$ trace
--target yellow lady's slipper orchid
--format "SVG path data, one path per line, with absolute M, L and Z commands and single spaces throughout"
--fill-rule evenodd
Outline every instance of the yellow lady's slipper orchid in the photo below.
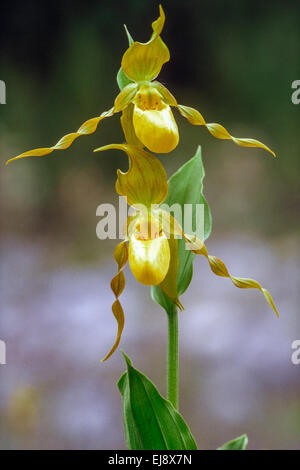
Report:
M 143 84 L 134 98 L 133 122 L 133 126 L 137 137 L 148 149 L 156 153 L 166 153 L 174 149 L 177 145 L 179 141 L 179 137 L 178 128 L 171 110 L 170 106 L 164 102 L 159 91 L 150 84 Z
M 119 344 L 124 324 L 124 312 L 118 299 L 125 287 L 125 279 L 123 271 L 128 259 L 132 273 L 139 282 L 145 285 L 159 285 L 165 294 L 182 310 L 183 308 L 178 298 L 177 285 L 176 281 L 178 265 L 177 238 L 183 238 L 186 242 L 188 248 L 196 254 L 205 256 L 208 261 L 211 271 L 218 276 L 229 278 L 236 287 L 244 289 L 255 288 L 261 291 L 270 305 L 278 316 L 277 310 L 270 293 L 256 281 L 252 279 L 231 276 L 222 260 L 208 254 L 206 247 L 199 239 L 184 233 L 180 224 L 167 212 L 158 207 L 166 199 L 168 188 L 167 177 L 164 169 L 158 159 L 151 154 L 135 146 L 126 144 L 114 144 L 94 150 L 99 151 L 114 149 L 122 150 L 127 153 L 129 160 L 129 170 L 125 173 L 118 170 L 118 178 L 116 184 L 116 189 L 119 195 L 126 196 L 128 203 L 136 209 L 136 213 L 128 218 L 126 229 L 126 237 L 116 248 L 114 257 L 118 265 L 118 272 L 111 282 L 111 287 L 116 297 L 115 301 L 112 307 L 113 313 L 118 323 L 118 329 L 117 338 L 111 350 L 103 360 L 111 356 Z
M 124 54 L 121 63 L 123 71 L 131 81 L 119 94 L 115 100 L 114 105 L 111 109 L 94 118 L 90 119 L 80 126 L 77 132 L 70 133 L 60 139 L 54 146 L 47 148 L 40 148 L 25 152 L 11 159 L 7 163 L 16 159 L 33 156 L 43 156 L 49 154 L 55 150 L 67 149 L 79 136 L 88 135 L 94 132 L 101 121 L 105 118 L 110 117 L 116 113 L 122 112 L 121 121 L 126 140 L 129 144 L 146 147 L 151 151 L 158 153 L 168 153 L 176 147 L 179 141 L 179 132 L 171 108 L 172 106 L 177 108 L 182 116 L 186 118 L 193 125 L 205 126 L 214 137 L 221 139 L 229 139 L 239 146 L 263 148 L 275 156 L 274 152 L 262 143 L 254 139 L 232 137 L 222 125 L 215 123 L 207 123 L 201 114 L 196 110 L 190 107 L 179 105 L 173 95 L 161 84 L 155 80 L 164 64 L 170 60 L 170 52 L 160 36 L 165 22 L 165 13 L 160 5 L 158 19 L 152 23 L 152 36 L 148 42 L 142 43 L 134 41 Z
M 104 360 L 111 356 L 118 346 L 124 326 L 124 314 L 119 298 L 125 287 L 125 277 L 123 271 L 128 261 L 135 278 L 141 283 L 147 285 L 159 285 L 165 294 L 181 309 L 183 308 L 178 298 L 177 285 L 178 253 L 176 236 L 184 238 L 193 252 L 207 257 L 211 270 L 217 275 L 230 278 L 235 286 L 241 288 L 255 288 L 260 290 L 277 315 L 277 311 L 270 293 L 254 280 L 234 277 L 230 275 L 225 265 L 220 259 L 209 255 L 205 246 L 201 241 L 185 234 L 180 225 L 170 214 L 158 208 L 165 199 L 168 191 L 167 175 L 163 167 L 156 157 L 143 149 L 143 146 L 157 153 L 168 153 L 177 146 L 179 139 L 178 129 L 171 108 L 176 107 L 182 116 L 194 125 L 204 125 L 214 137 L 221 139 L 230 139 L 239 146 L 258 147 L 263 148 L 275 155 L 268 147 L 256 140 L 232 137 L 224 127 L 215 123 L 207 124 L 199 112 L 190 107 L 179 105 L 173 95 L 160 83 L 155 80 L 164 64 L 171 58 L 169 52 L 160 35 L 166 18 L 160 5 L 160 17 L 152 23 L 153 34 L 147 43 L 133 42 L 125 53 L 122 60 L 122 69 L 131 82 L 123 88 L 116 98 L 113 107 L 99 116 L 88 120 L 75 132 L 62 137 L 53 147 L 31 150 L 9 160 L 8 162 L 25 157 L 47 155 L 54 151 L 68 148 L 79 136 L 93 133 L 102 120 L 122 111 L 121 122 L 127 144 L 114 144 L 96 149 L 101 151 L 115 148 L 126 152 L 129 159 L 129 170 L 125 173 L 119 170 L 116 185 L 117 194 L 126 197 L 129 205 L 136 209 L 136 213 L 128 218 L 125 239 L 116 248 L 114 255 L 119 270 L 110 283 L 116 299 L 111 307 L 118 324 L 117 338 L 112 348 Z

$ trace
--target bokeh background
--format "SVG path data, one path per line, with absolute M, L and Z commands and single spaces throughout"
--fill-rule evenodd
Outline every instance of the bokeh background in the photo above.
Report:
M 127 169 L 127 160 L 121 152 L 91 153 L 99 145 L 123 141 L 118 116 L 104 121 L 94 135 L 78 139 L 68 150 L 42 158 L 25 159 L 4 167 L 6 159 L 28 149 L 54 144 L 63 135 L 77 129 L 82 122 L 111 107 L 118 90 L 115 78 L 127 43 L 123 28 L 125 22 L 136 40 L 148 41 L 151 22 L 157 17 L 158 1 L 40 1 L 10 2 L 1 5 L 0 56 L 0 79 L 7 83 L 7 104 L 0 105 L 1 213 L 1 298 L 0 338 L 7 343 L 7 365 L 0 365 L 0 447 L 6 449 L 124 449 L 120 397 L 115 383 L 124 370 L 124 361 L 119 351 L 105 365 L 99 362 L 113 342 L 116 328 L 110 309 L 114 297 L 108 286 L 116 268 L 113 262 L 114 241 L 96 239 L 96 207 L 103 202 L 117 203 L 114 187 L 117 168 Z M 291 363 L 291 342 L 300 338 L 298 249 L 299 221 L 298 199 L 300 106 L 291 102 L 291 82 L 300 78 L 299 33 L 300 2 L 296 1 L 171 1 L 163 1 L 167 17 L 163 38 L 171 50 L 171 61 L 164 66 L 159 79 L 174 93 L 180 103 L 197 107 L 209 122 L 221 122 L 236 136 L 258 138 L 275 150 L 279 158 L 275 160 L 263 150 L 237 148 L 232 142 L 215 140 L 204 128 L 193 127 L 176 115 L 182 140 L 174 153 L 160 157 L 170 175 L 194 154 L 201 143 L 206 171 L 205 193 L 213 213 L 213 231 L 207 245 L 210 252 L 222 258 L 233 274 L 254 277 L 272 292 L 281 315 L 278 321 L 260 293 L 238 290 L 228 280 L 214 277 L 204 259 L 196 259 L 192 285 L 182 298 L 185 310 L 180 316 L 180 408 L 201 449 L 212 449 L 246 431 L 251 449 L 300 449 L 300 367 Z M 167 319 L 162 309 L 151 301 L 149 290 L 137 284 L 127 269 L 127 288 L 121 299 L 127 318 L 121 346 L 137 366 L 153 380 L 161 392 L 165 393 Z

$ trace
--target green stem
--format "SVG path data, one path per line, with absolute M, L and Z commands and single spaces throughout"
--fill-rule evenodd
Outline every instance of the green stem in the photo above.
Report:
M 178 318 L 177 309 L 175 306 L 172 311 L 168 312 L 168 362 L 167 385 L 167 395 L 168 399 L 173 405 L 178 410 L 178 391 L 179 385 L 178 381 L 179 375 L 179 368 L 178 345 Z

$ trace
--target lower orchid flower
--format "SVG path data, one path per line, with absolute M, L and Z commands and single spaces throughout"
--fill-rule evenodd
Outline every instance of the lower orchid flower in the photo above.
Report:
M 277 310 L 270 293 L 256 281 L 252 279 L 232 276 L 222 260 L 209 254 L 205 245 L 202 241 L 194 236 L 184 233 L 183 228 L 169 212 L 160 208 L 167 195 L 168 189 L 167 177 L 164 168 L 156 157 L 142 149 L 128 144 L 113 144 L 94 150 L 101 151 L 112 149 L 118 149 L 126 152 L 129 158 L 129 170 L 125 173 L 119 170 L 116 185 L 116 189 L 119 195 L 126 197 L 129 205 L 136 210 L 134 214 L 129 216 L 126 224 L 125 239 L 117 245 L 114 256 L 118 266 L 118 272 L 111 282 L 111 286 L 116 298 L 111 309 L 118 323 L 117 338 L 112 348 L 103 360 L 108 359 L 119 345 L 124 325 L 124 314 L 119 298 L 125 287 L 125 277 L 123 271 L 128 261 L 132 272 L 137 281 L 145 285 L 159 285 L 162 290 L 181 311 L 183 307 L 178 297 L 177 284 L 176 280 L 178 264 L 177 239 L 182 238 L 186 241 L 187 249 L 191 250 L 196 254 L 204 256 L 208 261 L 211 271 L 218 276 L 229 278 L 236 287 L 243 289 L 255 288 L 261 291 L 270 305 L 278 316 Z

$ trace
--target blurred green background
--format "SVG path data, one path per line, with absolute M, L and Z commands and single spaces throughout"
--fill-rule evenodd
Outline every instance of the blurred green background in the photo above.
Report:
M 95 234 L 97 206 L 104 202 L 117 203 L 114 187 L 117 168 L 127 169 L 127 160 L 121 152 L 92 153 L 93 148 L 123 140 L 118 116 L 105 120 L 94 134 L 77 140 L 68 150 L 55 152 L 47 157 L 26 159 L 4 166 L 7 159 L 29 149 L 54 145 L 60 137 L 77 129 L 81 123 L 111 107 L 118 90 L 115 78 L 128 43 L 123 28 L 124 22 L 135 40 L 149 40 L 151 23 L 158 15 L 158 2 L 129 0 L 125 2 L 97 1 L 16 2 L 2 6 L 0 78 L 6 82 L 7 104 L 0 105 L 1 211 L 1 300 L 0 338 L 7 342 L 7 365 L 0 367 L 1 447 L 9 448 L 120 448 L 125 446 L 122 433 L 120 399 L 114 383 L 125 367 L 119 353 L 103 366 L 98 363 L 112 342 L 116 326 L 109 310 L 113 298 L 108 286 L 115 269 L 112 261 L 115 241 L 99 241 Z M 200 143 L 206 172 L 205 193 L 213 214 L 213 232 L 207 247 L 227 263 L 234 274 L 255 277 L 273 293 L 281 314 L 279 323 L 259 295 L 237 291 L 225 280 L 212 278 L 204 262 L 198 261 L 192 286 L 182 299 L 186 309 L 182 316 L 181 409 L 201 448 L 213 448 L 243 432 L 249 433 L 250 448 L 299 448 L 300 437 L 299 394 L 300 367 L 290 363 L 291 341 L 300 338 L 298 293 L 299 275 L 297 260 L 299 225 L 299 150 L 300 106 L 291 103 L 292 81 L 300 79 L 299 32 L 300 3 L 296 1 L 172 1 L 162 2 L 167 18 L 162 37 L 170 49 L 171 61 L 163 67 L 159 80 L 168 87 L 180 103 L 198 108 L 207 121 L 222 123 L 234 136 L 256 138 L 272 148 L 278 156 L 276 160 L 262 150 L 240 148 L 230 142 L 215 139 L 203 128 L 192 126 L 176 114 L 180 132 L 180 144 L 173 153 L 161 157 L 169 176 L 193 154 Z M 123 305 L 128 318 L 122 345 L 137 366 L 151 377 L 163 393 L 164 386 L 166 337 L 164 312 L 150 302 L 148 290 L 136 285 L 129 272 L 128 290 L 123 297 Z

